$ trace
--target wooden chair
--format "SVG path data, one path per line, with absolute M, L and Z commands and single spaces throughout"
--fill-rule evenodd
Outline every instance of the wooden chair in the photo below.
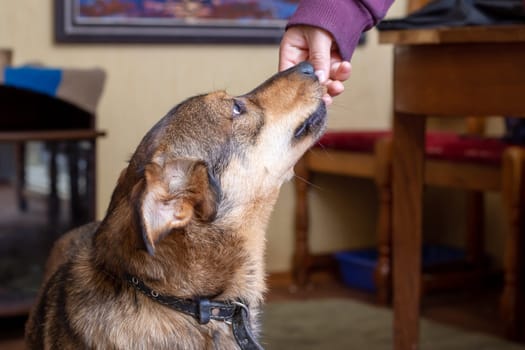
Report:
M 378 301 L 383 304 L 388 302 L 390 295 L 390 266 L 391 254 L 390 250 L 391 232 L 391 140 L 389 131 L 341 131 L 325 133 L 318 146 L 306 153 L 296 167 L 297 179 L 295 183 L 296 189 L 296 227 L 293 275 L 296 283 L 303 287 L 307 282 L 309 272 L 317 268 L 325 268 L 334 264 L 331 255 L 315 255 L 310 252 L 308 241 L 308 184 L 313 181 L 312 176 L 316 173 L 323 173 L 354 177 L 369 178 L 375 182 L 379 202 L 378 219 L 376 224 L 378 259 L 374 274 Z M 461 171 L 472 171 L 472 164 L 478 163 L 482 166 L 491 169 L 501 161 L 502 150 L 507 146 L 497 139 L 486 139 L 474 137 L 464 137 L 456 133 L 431 132 L 427 133 L 427 156 L 433 160 L 429 163 L 432 168 L 427 183 L 432 185 L 467 189 L 467 203 L 468 207 L 466 223 L 466 259 L 469 273 L 467 277 L 464 268 L 460 275 L 449 274 L 447 278 L 434 278 L 428 275 L 426 288 L 431 289 L 467 282 L 479 277 L 485 265 L 483 246 L 483 193 L 477 188 L 473 192 L 461 185 L 464 178 Z M 483 189 L 490 190 L 497 187 L 491 182 Z M 454 169 L 460 169 L 457 175 Z

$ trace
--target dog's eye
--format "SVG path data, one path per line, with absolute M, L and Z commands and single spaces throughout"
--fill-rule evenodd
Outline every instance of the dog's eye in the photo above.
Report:
M 234 100 L 232 111 L 233 118 L 241 115 L 246 112 L 246 108 L 243 102 L 236 100 Z

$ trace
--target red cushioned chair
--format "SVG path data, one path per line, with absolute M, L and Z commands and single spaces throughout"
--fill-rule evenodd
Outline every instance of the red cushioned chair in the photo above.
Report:
M 306 153 L 295 167 L 296 179 L 295 183 L 296 207 L 295 245 L 292 269 L 293 276 L 296 284 L 301 287 L 307 284 L 309 273 L 315 269 L 328 267 L 334 263 L 331 255 L 312 254 L 309 247 L 308 230 L 309 222 L 308 199 L 308 190 L 314 173 L 322 173 L 374 179 L 379 195 L 379 219 L 377 225 L 378 239 L 385 241 L 378 244 L 379 249 L 389 248 L 391 226 L 390 145 L 389 132 L 379 131 L 368 131 L 364 132 L 327 132 L 316 146 Z M 382 251 L 376 270 L 376 282 L 378 293 L 378 300 L 385 304 L 390 293 L 390 260 L 388 251 Z
M 518 262 L 518 242 L 521 219 L 523 185 L 522 172 L 524 167 L 525 151 L 520 147 L 508 145 L 499 139 L 476 136 L 462 136 L 456 133 L 431 132 L 427 134 L 425 181 L 427 185 L 465 189 L 468 193 L 468 199 L 466 247 L 466 263 L 462 269 L 426 276 L 424 290 L 435 288 L 451 287 L 467 283 L 479 278 L 484 273 L 483 208 L 483 191 L 501 191 L 508 234 L 505 253 L 506 283 L 513 285 L 505 290 L 509 293 L 516 293 Z M 377 224 L 378 258 L 375 274 L 378 302 L 387 304 L 390 294 L 390 272 L 391 200 L 390 174 L 391 160 L 391 148 L 390 131 L 344 131 L 340 132 L 327 132 L 317 145 L 304 156 L 295 168 L 298 178 L 296 182 L 296 235 L 293 268 L 293 274 L 297 284 L 302 287 L 307 283 L 309 272 L 316 268 L 321 268 L 333 263 L 331 256 L 311 254 L 308 242 L 308 185 L 312 180 L 312 173 L 323 173 L 370 178 L 375 181 L 379 197 L 379 216 Z M 516 305 L 506 305 L 502 308 L 512 308 Z M 511 297 L 506 300 L 516 300 Z

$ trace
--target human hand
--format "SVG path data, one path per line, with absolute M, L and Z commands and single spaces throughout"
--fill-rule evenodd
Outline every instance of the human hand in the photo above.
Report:
M 281 41 L 279 59 L 279 71 L 284 70 L 301 62 L 306 60 L 310 61 L 313 65 L 320 82 L 327 86 L 327 93 L 322 98 L 328 106 L 333 102 L 332 98 L 340 94 L 344 91 L 344 87 L 343 82 L 349 78 L 351 73 L 351 63 L 343 60 L 340 55 L 335 40 L 329 32 L 323 29 L 312 26 L 295 26 L 289 28 L 285 33 Z

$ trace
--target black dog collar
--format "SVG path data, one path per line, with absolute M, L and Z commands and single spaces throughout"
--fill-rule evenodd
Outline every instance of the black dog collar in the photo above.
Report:
M 211 301 L 205 298 L 196 300 L 190 299 L 184 299 L 173 296 L 168 296 L 162 295 L 150 288 L 135 276 L 130 275 L 126 275 L 127 282 L 136 289 L 151 299 L 165 306 L 193 317 L 201 324 L 206 324 L 211 320 L 217 320 L 231 323 L 234 336 L 241 349 L 246 350 L 263 350 L 262 346 L 255 340 L 250 328 L 249 311 L 248 307 L 243 303 L 236 301 Z

